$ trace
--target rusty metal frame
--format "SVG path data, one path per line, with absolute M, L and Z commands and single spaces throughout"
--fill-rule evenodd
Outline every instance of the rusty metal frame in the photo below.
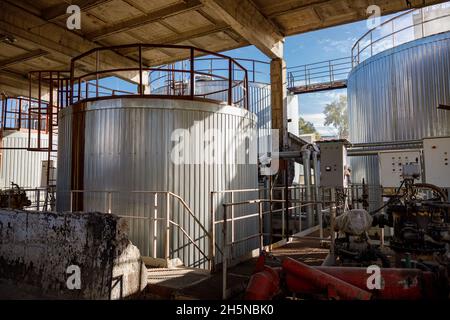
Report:
M 237 105 L 241 104 L 247 111 L 249 106 L 248 91 L 248 71 L 236 60 L 228 56 L 203 49 L 197 48 L 190 46 L 159 44 L 138 44 L 132 44 L 94 48 L 76 57 L 71 60 L 70 81 L 70 104 L 81 102 L 105 99 L 108 97 L 99 97 L 98 88 L 94 97 L 89 97 L 89 90 L 86 90 L 87 95 L 84 99 L 81 95 L 83 91 L 82 84 L 84 79 L 89 78 L 96 79 L 97 87 L 99 75 L 111 74 L 129 71 L 139 71 L 138 89 L 136 94 L 125 95 L 121 95 L 121 98 L 138 97 L 147 97 L 196 100 L 199 99 L 211 101 L 218 101 L 213 99 L 207 99 L 204 97 L 213 93 L 195 95 L 194 89 L 195 75 L 205 75 L 229 81 L 227 100 L 228 104 L 233 105 Z M 191 88 L 187 94 L 177 95 L 146 94 L 143 89 L 144 87 L 142 71 L 175 73 L 190 74 L 190 80 Z M 147 48 L 158 49 L 158 48 L 186 50 L 188 58 L 179 61 L 189 61 L 189 69 L 152 67 L 148 66 L 143 62 L 142 53 L 143 49 Z M 136 67 L 115 68 L 102 70 L 98 70 L 98 65 L 99 53 L 107 51 L 119 54 L 118 51 L 122 49 L 132 49 L 134 48 L 138 54 L 138 60 L 136 61 Z M 210 55 L 217 59 L 222 59 L 228 62 L 229 67 L 228 69 L 229 73 L 228 77 L 215 74 L 208 73 L 203 70 L 195 70 L 196 54 L 203 55 Z M 85 73 L 80 76 L 75 76 L 77 62 L 86 57 L 95 54 L 97 62 L 95 71 Z M 243 97 L 237 101 L 233 101 L 233 89 L 235 86 L 232 80 L 234 68 L 237 68 L 244 73 L 243 78 L 238 84 L 242 84 Z

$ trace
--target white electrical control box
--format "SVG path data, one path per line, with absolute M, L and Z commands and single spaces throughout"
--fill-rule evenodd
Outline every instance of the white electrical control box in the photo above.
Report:
M 348 181 L 346 174 L 347 164 L 347 145 L 350 143 L 346 140 L 331 140 L 329 141 L 323 141 L 317 142 L 320 149 L 320 185 L 326 187 L 347 187 Z
M 403 179 L 403 174 L 402 170 L 404 165 L 413 163 L 417 163 L 421 172 L 421 154 L 420 150 L 400 150 L 398 151 L 383 151 L 378 153 L 379 167 L 379 172 L 380 184 L 384 187 L 399 187 Z M 415 182 L 421 181 L 423 177 L 421 177 Z
M 425 172 L 425 182 L 436 185 L 440 187 L 450 187 L 450 137 L 446 137 L 444 138 L 427 138 L 423 139 L 423 148 Z

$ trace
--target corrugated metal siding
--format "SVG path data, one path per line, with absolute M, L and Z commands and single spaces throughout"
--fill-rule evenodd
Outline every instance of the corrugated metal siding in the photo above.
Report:
M 210 191 L 241 188 L 257 188 L 257 164 L 233 164 L 231 150 L 235 149 L 239 140 L 247 134 L 256 134 L 256 116 L 242 109 L 210 103 L 182 100 L 156 99 L 113 99 L 88 103 L 86 115 L 85 141 L 84 190 L 121 190 L 120 195 L 112 195 L 112 212 L 120 215 L 152 217 L 155 209 L 153 196 L 126 193 L 131 190 L 163 191 L 170 190 L 184 199 L 204 226 L 209 229 L 210 216 L 209 201 Z M 215 147 L 217 151 L 224 151 L 226 156 L 225 164 L 189 164 L 175 165 L 170 159 L 172 147 L 176 144 L 171 141 L 171 134 L 176 129 L 192 129 L 197 122 L 201 140 L 206 129 L 219 129 L 222 133 Z M 66 108 L 62 113 L 59 130 L 60 146 L 58 181 L 58 210 L 69 210 L 70 200 L 61 196 L 70 190 L 71 128 L 72 108 Z M 140 249 L 142 255 L 153 256 L 151 241 L 154 235 L 149 220 L 129 219 L 131 241 Z M 173 254 L 189 266 L 205 267 L 204 261 L 198 250 L 179 232 L 173 232 L 172 249 L 180 248 Z M 172 201 L 172 209 L 173 219 L 183 227 L 197 242 L 204 251 L 208 254 L 208 245 L 206 237 L 197 224 L 181 209 L 178 201 Z M 89 194 L 84 197 L 84 210 L 94 210 L 107 211 L 107 199 L 105 194 Z M 258 232 L 257 217 L 238 225 L 236 232 L 240 238 Z M 236 245 L 236 255 L 241 255 L 258 246 L 257 239 Z M 163 221 L 159 225 L 158 257 L 162 257 L 164 241 L 163 234 Z M 159 197 L 159 218 L 165 210 L 165 200 Z M 196 148 L 190 152 L 198 156 L 205 155 L 197 142 Z M 216 202 L 217 219 L 221 218 L 221 202 Z M 221 231 L 216 227 L 217 243 L 221 243 Z M 236 137 L 230 129 L 240 130 Z M 236 216 L 243 214 L 244 210 L 236 210 Z M 250 194 L 247 198 L 256 198 Z
M 249 82 L 249 110 L 257 116 L 258 139 L 258 147 L 261 152 L 271 150 L 271 146 L 267 138 L 262 138 L 271 136 L 271 98 L 270 85 L 268 84 L 257 82 Z M 220 80 L 205 80 L 201 81 L 197 81 L 195 85 L 195 95 L 207 94 L 204 98 L 227 102 L 228 96 L 227 98 L 228 81 Z M 242 97 L 243 90 L 237 85 L 233 90 L 233 101 L 239 101 Z M 164 94 L 168 91 L 166 86 L 152 90 L 152 94 Z M 189 92 L 189 85 L 187 85 L 186 92 Z M 296 97 L 289 100 L 296 100 Z M 209 94 L 207 93 L 217 92 L 213 94 Z
M 0 187 L 3 188 L 11 188 L 11 182 L 16 183 L 25 188 L 35 188 L 40 187 L 41 181 L 42 161 L 47 160 L 47 152 L 34 152 L 23 150 L 3 149 L 2 151 Z M 28 148 L 28 133 L 13 131 L 3 131 L 2 146 L 10 148 Z M 34 134 L 31 138 L 31 144 L 37 144 L 37 139 Z M 48 140 L 44 135 L 41 139 L 46 144 Z
M 392 141 L 398 141 L 414 139 L 421 139 L 425 137 L 450 135 L 450 112 L 436 109 L 439 103 L 450 104 L 450 33 L 447 32 L 418 40 L 387 50 L 368 59 L 353 69 L 348 78 L 348 99 L 350 139 L 352 143 Z M 354 182 L 361 182 L 363 176 L 369 184 L 379 184 L 377 156 L 367 157 L 351 157 L 350 161 L 352 168 Z

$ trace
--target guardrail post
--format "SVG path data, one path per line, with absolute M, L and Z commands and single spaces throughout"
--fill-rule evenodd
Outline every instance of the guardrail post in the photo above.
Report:
M 108 195 L 108 213 L 111 214 L 112 212 L 112 207 L 111 209 L 112 201 L 112 195 L 110 191 L 109 191 L 107 195 Z
M 232 102 L 233 98 L 232 89 L 233 89 L 232 82 L 233 72 L 232 67 L 233 69 L 232 61 L 230 58 L 229 60 L 228 81 L 228 105 L 232 105 L 233 101 Z
M 285 205 L 284 192 L 281 192 L 282 208 L 281 215 L 282 235 L 283 240 L 285 237 Z
M 210 228 L 209 249 L 209 268 L 210 272 L 213 272 L 215 268 L 215 249 L 216 251 L 215 244 L 215 218 L 214 197 L 214 192 L 212 191 L 210 195 L 210 206 L 211 206 L 210 210 L 211 214 L 210 219 Z
M 260 251 L 262 251 L 264 247 L 263 238 L 263 202 L 261 201 L 259 201 L 259 237 L 260 247 Z
M 195 93 L 194 89 L 195 83 L 195 74 L 194 69 L 195 67 L 194 62 L 195 57 L 194 52 L 194 48 L 191 48 L 190 51 L 190 95 L 193 100 Z
M 157 232 L 158 228 L 157 227 L 158 207 L 158 194 L 156 193 L 154 193 L 154 207 L 153 226 L 153 243 L 152 252 L 153 258 L 157 258 Z
M 227 299 L 227 261 L 228 257 L 227 232 L 227 207 L 225 204 L 224 206 L 223 225 L 222 230 L 223 234 L 222 253 L 223 251 L 222 272 L 222 299 L 225 300 Z
M 170 258 L 170 195 L 167 191 L 166 196 L 166 220 L 165 243 L 165 258 L 167 262 Z
M 233 203 L 234 203 L 234 192 L 232 191 L 230 196 L 231 196 L 231 232 L 231 242 L 234 243 L 235 239 L 235 220 L 234 222 L 235 215 L 235 211 Z
M 336 208 L 337 210 L 336 203 L 336 192 L 335 188 L 331 188 L 330 193 L 330 234 L 331 238 L 330 247 L 330 254 L 334 260 L 335 248 L 335 240 L 336 236 L 335 232 L 335 228 Z

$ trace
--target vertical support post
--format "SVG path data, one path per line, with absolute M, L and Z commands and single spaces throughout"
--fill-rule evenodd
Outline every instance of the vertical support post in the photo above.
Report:
M 195 65 L 195 61 L 194 48 L 190 48 L 190 95 L 191 99 L 193 99 L 195 94 L 194 85 L 195 87 L 195 71 L 194 73 Z
M 252 74 L 253 82 L 255 82 L 255 71 L 256 73 L 255 68 L 255 60 L 252 60 Z
M 262 251 L 264 247 L 263 236 L 263 202 L 261 201 L 260 200 L 258 204 L 259 208 L 259 212 L 258 210 L 259 216 L 259 236 L 260 252 Z
M 270 225 L 269 229 L 270 235 L 270 245 L 274 244 L 273 243 L 273 188 L 272 190 L 273 186 L 272 176 L 270 174 L 269 179 L 269 212 L 270 218 L 269 216 L 270 221 Z
M 329 60 L 329 72 L 330 84 L 334 83 L 333 82 L 332 67 L 331 60 Z
M 153 224 L 153 239 L 152 244 L 153 242 L 152 251 L 153 258 L 157 258 L 157 235 L 158 227 L 157 229 L 158 219 L 157 221 L 158 215 L 158 193 L 154 193 L 154 205 Z
M 231 241 L 232 245 L 234 243 L 235 239 L 235 220 L 234 222 L 235 214 L 235 209 L 233 204 L 234 202 L 234 192 L 232 191 L 230 195 L 231 197 L 231 211 Z M 233 245 L 230 247 L 231 255 L 233 251 Z
M 248 76 L 248 72 L 249 71 L 245 70 L 245 95 L 244 99 L 245 107 L 246 110 L 249 110 L 249 93 Z
M 223 226 L 222 230 L 223 234 L 222 253 L 223 251 L 222 272 L 222 299 L 225 300 L 227 299 L 227 261 L 228 257 L 227 232 L 227 207 L 225 204 L 224 207 Z
M 99 76 L 98 72 L 99 66 L 99 50 L 97 50 L 96 55 L 96 98 L 100 97 L 99 96 Z
M 143 74 L 142 57 L 142 47 L 140 44 L 138 47 L 139 66 L 139 95 L 143 96 L 145 91 L 144 89 L 143 78 Z
M 304 173 L 304 177 L 306 201 L 308 204 L 306 207 L 307 217 L 307 221 L 306 219 L 307 224 L 306 228 L 310 228 L 312 226 L 313 216 L 312 206 L 309 204 L 311 201 L 311 164 L 310 166 L 311 160 L 311 151 L 308 149 L 306 149 L 302 151 L 302 158 Z
M 38 75 L 38 116 L 38 129 L 37 127 L 38 133 L 38 139 L 37 144 L 38 144 L 37 148 L 40 149 L 41 133 L 41 102 L 42 104 L 41 97 L 41 73 L 39 70 Z
M 370 57 L 374 56 L 373 55 L 373 32 L 370 32 Z
M 73 192 L 71 189 L 70 194 L 70 212 L 73 212 Z
M 228 77 L 228 98 L 227 96 L 228 101 L 228 105 L 232 105 L 233 101 L 233 96 L 232 92 L 233 86 L 232 88 L 233 68 L 233 62 L 230 58 L 228 68 L 229 68 Z
M 289 163 L 287 159 L 283 162 L 285 163 L 284 174 L 284 191 L 285 197 L 284 195 L 285 209 L 285 217 L 286 229 L 285 227 L 287 237 L 290 233 L 290 227 L 289 229 L 290 223 L 290 211 L 289 206 L 290 208 L 289 199 L 289 173 L 288 169 Z M 294 222 L 295 224 L 295 219 Z
M 323 224 L 322 205 L 320 201 L 319 202 L 320 194 L 320 167 L 318 159 L 318 155 L 316 151 L 312 152 L 313 162 L 314 176 L 315 190 L 314 188 L 315 193 L 316 209 L 318 219 L 319 229 L 319 237 L 323 239 Z
M 215 249 L 216 251 L 215 244 L 215 218 L 214 197 L 214 191 L 212 191 L 210 195 L 210 229 L 209 250 L 209 268 L 210 272 L 213 272 L 215 267 Z
M 335 228 L 336 208 L 337 210 L 336 203 L 336 189 L 331 187 L 330 192 L 330 234 L 331 238 L 330 247 L 330 254 L 334 261 L 335 253 L 335 240 L 336 236 L 335 232 Z
M 425 37 L 424 30 L 424 15 L 423 8 L 420 9 L 421 13 L 421 26 L 422 34 L 422 38 Z
M 357 49 L 358 47 L 357 54 L 357 64 L 361 63 L 360 62 L 360 45 L 358 40 L 358 44 Z M 372 46 L 372 42 L 370 45 Z
M 285 218 L 285 193 L 283 192 L 281 192 L 282 208 L 281 214 L 282 222 L 281 220 L 282 228 L 282 239 L 286 238 L 285 237 L 286 232 L 285 223 L 286 225 Z
M 110 191 L 109 191 L 107 195 L 108 197 L 108 213 L 111 214 L 112 212 L 112 195 Z
M 305 87 L 309 86 L 308 85 L 307 69 L 307 67 L 308 66 L 304 65 L 304 79 Z
M 166 222 L 165 229 L 166 227 L 165 236 L 165 258 L 167 262 L 170 258 L 170 193 L 167 192 L 166 195 Z

